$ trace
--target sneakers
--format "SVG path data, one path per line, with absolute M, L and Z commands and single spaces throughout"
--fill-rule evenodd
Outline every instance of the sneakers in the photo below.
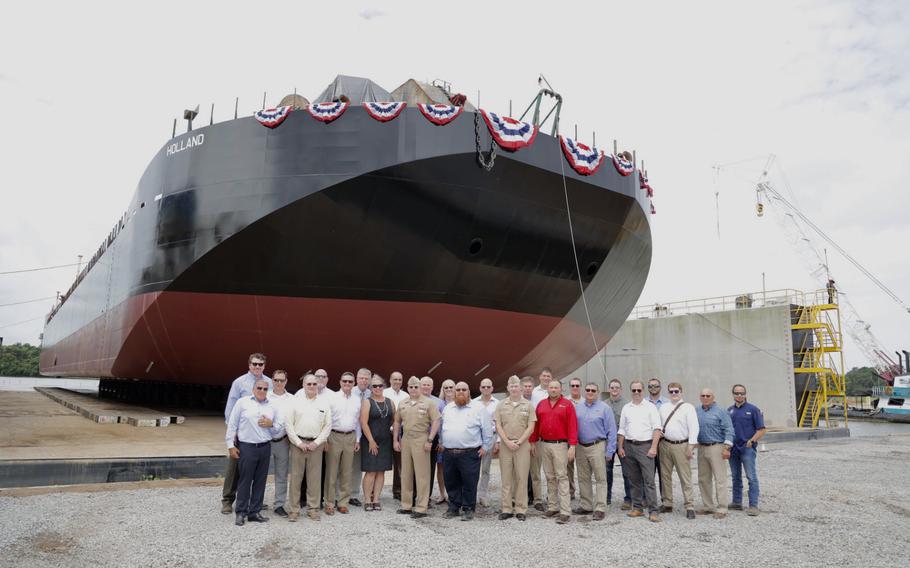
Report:
M 649 516 L 649 521 L 654 523 L 661 522 L 661 520 L 658 514 L 656 513 L 651 513 Z
M 642 510 L 636 509 L 632 509 L 634 510 L 630 510 L 627 514 L 628 517 L 639 517 L 644 516 L 644 512 Z
M 284 509 L 283 505 L 278 507 L 273 510 L 275 514 L 282 517 L 288 517 L 288 512 Z
M 743 511 L 743 505 L 739 503 L 733 503 L 728 506 L 729 510 Z
M 626 511 L 632 510 L 632 506 L 630 502 L 627 502 L 625 500 L 621 506 L 621 510 Z
M 604 519 L 606 514 L 602 511 L 597 511 L 593 513 L 593 517 L 592 517 L 594 521 L 599 521 Z
M 224 514 L 228 515 L 232 513 L 233 513 L 233 508 L 232 503 L 227 502 L 223 502 L 222 504 L 221 513 Z
M 750 516 L 758 516 L 760 511 L 758 507 L 752 507 L 750 506 L 746 511 L 747 515 Z
M 558 524 L 566 524 L 568 523 L 570 519 L 569 515 L 559 515 L 556 520 L 557 525 Z

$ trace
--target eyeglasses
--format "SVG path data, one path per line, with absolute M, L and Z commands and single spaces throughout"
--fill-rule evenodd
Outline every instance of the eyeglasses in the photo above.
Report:
M 587 388 L 586 387 L 585 392 L 594 393 L 598 392 L 597 391 L 597 389 L 591 388 Z
M 641 393 L 642 391 L 642 389 L 630 389 L 632 393 Z
M 455 387 L 453 386 L 446 386 L 442 388 L 445 390 L 452 389 Z
M 677 394 L 681 392 L 679 389 L 668 389 L 668 392 L 671 394 Z
M 485 388 L 483 389 L 492 388 L 494 387 L 491 385 L 481 385 L 480 388 Z
M 262 362 L 252 362 L 251 361 L 250 366 L 260 367 L 264 367 L 266 363 Z
M 700 394 L 700 398 L 712 398 L 713 395 Z
M 318 378 L 327 378 L 327 375 L 325 374 L 316 374 L 315 376 Z
M 747 394 L 744 392 L 733 392 L 733 395 L 736 396 L 744 396 Z
M 648 385 L 648 389 L 651 390 L 656 389 L 660 389 L 660 385 Z
M 267 391 L 268 389 L 268 387 L 255 387 L 255 390 L 260 391 Z
M 620 389 L 621 389 L 621 385 L 610 385 L 609 387 L 611 390 Z
M 276 382 L 283 383 L 287 381 L 287 379 L 281 379 L 273 378 L 273 382 Z
M 380 388 L 384 387 L 384 384 L 373 384 L 372 383 L 371 388 Z
M 419 385 L 410 385 L 406 388 L 411 389 L 415 389 L 419 388 Z
M 570 387 L 573 388 L 579 388 L 582 386 L 579 384 L 571 384 Z
M 466 388 L 455 388 L 456 392 L 464 392 L 469 390 Z
M 342 379 L 340 382 L 343 384 L 353 384 L 354 382 L 354 380 L 350 379 Z

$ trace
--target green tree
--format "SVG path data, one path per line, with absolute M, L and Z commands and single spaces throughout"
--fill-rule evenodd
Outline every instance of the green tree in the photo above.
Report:
M 846 373 L 846 379 L 847 396 L 866 396 L 871 394 L 871 390 L 873 386 L 884 386 L 885 384 L 878 376 L 875 369 L 871 367 L 855 367 Z
M 28 344 L 18 343 L 6 346 L 0 346 L 0 376 L 39 376 L 39 355 L 40 351 L 39 347 Z

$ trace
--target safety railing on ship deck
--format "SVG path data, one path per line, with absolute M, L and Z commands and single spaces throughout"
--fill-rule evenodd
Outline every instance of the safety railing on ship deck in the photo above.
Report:
M 791 289 L 774 290 L 705 298 L 692 300 L 636 306 L 630 314 L 629 319 L 642 319 L 718 311 L 726 311 L 736 309 L 748 309 L 795 304 L 804 305 L 815 303 L 817 295 L 825 290 L 807 293 Z

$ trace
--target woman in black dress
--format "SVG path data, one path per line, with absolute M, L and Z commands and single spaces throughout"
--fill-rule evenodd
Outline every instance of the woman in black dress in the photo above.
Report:
M 386 471 L 393 469 L 393 444 L 391 431 L 396 411 L 394 403 L 382 395 L 385 384 L 381 377 L 374 375 L 371 380 L 371 397 L 363 401 L 361 412 L 362 437 L 361 442 L 361 469 L 364 473 L 363 480 L 364 511 L 381 511 L 380 496 Z

